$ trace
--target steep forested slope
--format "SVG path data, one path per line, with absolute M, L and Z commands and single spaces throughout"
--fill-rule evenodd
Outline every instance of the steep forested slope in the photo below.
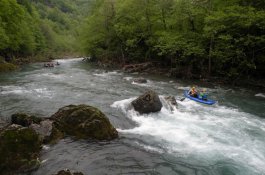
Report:
M 64 53 L 72 53 L 77 51 L 78 47 L 76 47 L 76 41 L 79 31 L 79 26 L 82 20 L 89 10 L 89 5 L 91 1 L 87 0 L 33 0 L 0 0 L 0 56 L 8 60 L 17 57 L 24 57 L 40 55 L 55 56 Z

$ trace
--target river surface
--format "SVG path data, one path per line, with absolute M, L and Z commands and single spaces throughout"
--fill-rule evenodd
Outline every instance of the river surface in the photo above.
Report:
M 87 175 L 120 174 L 141 174 L 168 175 L 172 174 L 185 175 L 265 175 L 265 99 L 264 93 L 246 89 L 236 89 L 212 85 L 208 86 L 194 82 L 188 82 L 155 76 L 144 76 L 149 82 L 143 85 L 132 82 L 133 78 L 139 76 L 135 74 L 126 74 L 119 71 L 97 69 L 81 61 L 81 59 L 58 60 L 62 64 L 54 68 L 43 68 L 43 64 L 39 63 L 25 66 L 21 71 L 0 75 L 0 118 L 9 118 L 13 113 L 20 112 L 34 114 L 41 117 L 49 117 L 61 107 L 71 104 L 87 104 L 97 107 L 105 113 L 119 132 L 119 138 L 110 142 L 94 142 L 87 140 L 77 141 L 71 138 L 66 138 L 54 145 L 44 145 L 41 155 L 41 167 L 31 175 L 49 175 L 66 168 L 82 172 Z M 158 93 L 163 104 L 161 112 L 145 115 L 141 115 L 129 107 L 129 103 L 148 89 L 153 89 Z M 211 98 L 217 100 L 217 104 L 210 106 L 197 103 L 188 99 L 181 102 L 183 91 L 194 84 L 201 88 L 207 88 Z M 164 96 L 172 95 L 176 97 L 178 104 L 178 108 L 170 107 L 164 100 Z

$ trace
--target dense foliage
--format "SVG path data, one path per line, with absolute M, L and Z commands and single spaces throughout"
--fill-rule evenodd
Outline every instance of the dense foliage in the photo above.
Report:
M 90 1 L 86 0 L 55 0 L 0 0 L 0 57 L 4 57 L 7 61 L 15 57 L 24 57 L 40 55 L 52 56 L 62 53 L 74 53 L 77 49 L 75 42 L 79 32 L 78 26 L 86 14 L 88 7 Z
M 204 77 L 208 75 L 223 76 L 234 79 L 246 76 L 253 77 L 255 76 L 264 77 L 265 69 L 265 0 L 231 0 L 227 1 L 215 0 L 98 0 L 88 18 L 83 28 L 82 36 L 83 50 L 95 58 L 125 63 L 149 61 L 158 61 L 170 67 L 174 70 L 176 75 L 180 75 L 189 77 L 200 76 Z
M 207 75 L 224 76 L 232 79 L 246 77 L 264 77 L 265 71 L 265 0 L 231 0 L 227 1 L 213 0 L 86 0 L 0 0 L 0 56 L 8 60 L 17 57 L 24 57 L 40 55 L 44 55 L 48 58 L 61 53 L 65 54 L 77 52 L 80 47 L 93 58 L 126 64 L 126 63 L 150 61 L 158 62 L 170 68 L 175 75 L 190 77 L 206 77 Z M 79 27 L 84 17 L 90 13 L 80 31 Z M 93 5 L 89 12 L 91 1 Z

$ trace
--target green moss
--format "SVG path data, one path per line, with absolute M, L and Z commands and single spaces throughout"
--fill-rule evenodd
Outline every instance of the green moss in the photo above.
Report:
M 55 124 L 58 129 L 66 133 L 66 134 L 75 136 L 78 138 L 82 138 L 86 139 L 87 138 L 91 139 L 104 140 L 108 140 L 113 139 L 118 137 L 118 134 L 115 128 L 113 127 L 108 119 L 101 111 L 94 107 L 86 105 L 82 105 L 74 106 L 76 105 L 72 105 L 61 108 L 57 113 L 56 113 L 51 117 L 56 121 Z
M 39 153 L 41 149 L 41 142 L 37 133 L 33 130 L 29 128 L 25 128 L 18 125 L 12 125 L 5 130 L 1 132 L 0 137 L 0 173 L 1 175 L 1 171 L 10 171 L 19 170 L 24 169 L 22 170 L 28 169 L 33 165 L 32 161 L 33 161 L 37 160 Z
M 11 120 L 13 124 L 16 124 L 26 127 L 33 123 L 37 124 L 41 124 L 39 123 L 43 120 L 41 118 L 31 115 L 31 116 L 27 114 L 21 113 L 15 113 L 17 114 L 13 114 L 11 117 Z
M 47 143 L 51 144 L 55 144 L 56 143 L 61 139 L 64 137 L 64 133 L 59 130 L 54 126 L 53 126 L 51 135 L 49 140 L 47 140 Z

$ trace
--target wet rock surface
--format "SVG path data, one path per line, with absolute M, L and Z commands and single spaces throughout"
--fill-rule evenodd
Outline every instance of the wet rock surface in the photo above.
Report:
M 40 163 L 38 159 L 41 148 L 41 141 L 37 133 L 33 129 L 14 124 L 12 124 L 3 130 L 0 134 L 0 174 L 4 174 L 8 172 L 26 172 L 38 167 Z
M 13 114 L 11 117 L 11 121 L 13 125 L 14 124 L 20 125 L 26 127 L 30 126 L 32 124 L 40 124 L 40 123 L 43 119 L 37 117 L 32 115 L 30 115 L 23 113 L 15 113 L 17 114 Z
M 83 173 L 79 172 L 73 172 L 73 174 L 70 170 L 66 169 L 65 170 L 61 170 L 56 173 L 58 174 L 52 174 L 55 175 L 85 175 Z
M 118 137 L 118 133 L 114 127 L 112 125 L 107 117 L 98 109 L 94 107 L 87 105 L 70 105 L 59 109 L 55 114 L 51 116 L 51 119 L 55 121 L 55 125 L 57 129 L 63 132 L 68 135 L 74 136 L 78 138 L 87 139 L 106 140 L 110 140 L 114 139 Z
M 142 113 L 146 113 L 157 112 L 161 110 L 162 106 L 162 104 L 157 93 L 151 90 L 148 91 L 144 93 L 144 94 L 140 96 L 135 100 L 131 103 L 135 110 L 142 114 Z

